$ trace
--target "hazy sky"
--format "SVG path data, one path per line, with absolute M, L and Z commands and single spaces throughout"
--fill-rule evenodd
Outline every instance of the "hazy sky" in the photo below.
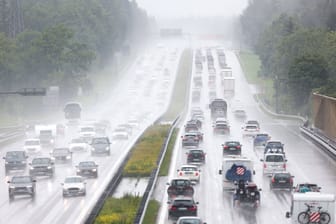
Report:
M 147 11 L 149 15 L 154 16 L 157 18 L 163 17 L 167 18 L 172 18 L 190 16 L 219 16 L 217 15 L 226 16 L 239 15 L 248 4 L 248 0 L 136 0 L 139 6 Z

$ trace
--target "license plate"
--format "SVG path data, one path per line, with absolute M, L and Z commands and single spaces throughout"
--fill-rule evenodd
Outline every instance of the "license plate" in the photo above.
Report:
M 284 180 L 279 180 L 279 183 L 286 183 L 286 181 Z
M 186 211 L 188 209 L 186 208 L 178 208 L 179 211 Z
M 186 175 L 190 175 L 194 173 L 191 172 L 185 172 Z
M 237 149 L 232 147 L 228 149 L 232 151 L 235 150 Z

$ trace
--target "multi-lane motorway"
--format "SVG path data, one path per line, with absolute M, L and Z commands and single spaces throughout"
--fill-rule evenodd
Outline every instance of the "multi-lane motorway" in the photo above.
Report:
M 37 177 L 37 184 L 35 200 L 25 196 L 17 196 L 11 201 L 8 196 L 8 187 L 7 180 L 14 175 L 27 174 L 29 167 L 23 172 L 15 171 L 6 176 L 4 168 L 4 160 L 0 161 L 3 170 L 0 174 L 0 216 L 0 223 L 22 224 L 37 223 L 45 224 L 54 223 L 65 224 L 83 223 L 85 219 L 116 170 L 139 135 L 162 114 L 169 103 L 178 63 L 182 48 L 167 44 L 163 46 L 155 46 L 146 50 L 120 77 L 120 81 L 112 88 L 106 99 L 102 99 L 92 108 L 84 108 L 83 119 L 108 119 L 112 125 L 112 129 L 121 123 L 125 123 L 132 118 L 138 119 L 139 126 L 134 129 L 130 139 L 122 141 L 114 141 L 111 146 L 111 155 L 107 157 L 103 156 L 92 157 L 89 152 L 76 152 L 73 156 L 72 164 L 62 164 L 56 163 L 55 175 L 53 179 L 46 177 Z M 87 192 L 85 197 L 63 198 L 61 184 L 66 176 L 75 174 L 75 165 L 84 160 L 95 160 L 99 165 L 99 177 L 95 179 L 87 179 Z M 66 137 L 58 137 L 56 146 L 66 146 L 72 137 L 78 134 L 78 127 L 67 127 Z M 1 148 L 1 155 L 10 150 L 22 150 L 23 144 L 23 139 L 10 145 Z M 43 148 L 39 155 L 29 155 L 28 162 L 35 156 L 49 156 L 50 149 Z M 59 121 L 56 123 L 65 123 L 65 121 Z
M 289 223 L 284 214 L 290 209 L 291 193 L 287 191 L 270 191 L 269 186 L 270 178 L 262 175 L 262 164 L 260 160 L 264 152 L 253 150 L 252 139 L 242 138 L 242 129 L 243 121 L 236 118 L 233 114 L 233 108 L 238 105 L 247 111 L 247 119 L 258 120 L 261 125 L 261 131 L 271 134 L 273 140 L 281 140 L 285 145 L 285 150 L 288 161 L 287 168 L 295 177 L 294 184 L 308 182 L 316 183 L 321 186 L 323 192 L 336 194 L 336 162 L 328 157 L 325 153 L 301 136 L 299 129 L 301 122 L 288 120 L 275 119 L 265 114 L 257 105 L 252 96 L 256 89 L 247 83 L 236 55 L 233 51 L 225 51 L 228 66 L 232 67 L 233 75 L 236 80 L 235 94 L 233 98 L 227 99 L 228 105 L 228 118 L 231 128 L 231 135 L 214 135 L 208 107 L 209 101 L 208 75 L 206 62 L 203 63 L 203 84 L 200 103 L 190 103 L 189 109 L 194 106 L 199 106 L 205 111 L 205 120 L 203 125 L 204 141 L 200 147 L 206 151 L 206 164 L 201 166 L 201 183 L 195 186 L 195 200 L 199 202 L 198 215 L 208 223 L 250 224 L 259 223 Z M 221 169 L 222 155 L 221 145 L 226 140 L 238 140 L 243 144 L 242 154 L 253 159 L 256 173 L 254 180 L 261 189 L 261 205 L 257 210 L 251 209 L 238 209 L 233 207 L 232 194 L 222 192 L 222 176 L 217 173 Z M 188 149 L 183 149 L 179 138 L 175 147 L 172 165 L 168 179 L 176 178 L 176 171 L 181 165 L 186 163 L 186 153 Z M 157 223 L 173 223 L 167 217 L 167 194 L 166 188 L 157 190 L 162 194 L 163 205 L 160 212 Z M 219 70 L 215 48 L 213 48 L 212 53 L 215 59 L 215 64 L 217 71 L 217 83 L 216 91 L 218 97 L 223 98 L 223 88 L 220 83 Z M 187 116 L 185 121 L 181 125 L 181 131 L 179 135 L 183 135 L 183 124 L 191 117 Z M 201 48 L 204 56 L 206 47 Z

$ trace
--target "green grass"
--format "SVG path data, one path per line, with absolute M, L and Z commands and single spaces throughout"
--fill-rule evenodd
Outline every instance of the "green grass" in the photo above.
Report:
M 144 217 L 143 222 L 145 224 L 155 224 L 156 222 L 158 212 L 160 208 L 160 202 L 159 202 L 155 200 L 150 200 Z
M 171 158 L 172 154 L 175 144 L 178 132 L 179 132 L 179 129 L 177 128 L 175 128 L 171 136 L 171 138 L 168 144 L 168 147 L 162 163 L 160 168 L 159 175 L 160 176 L 167 176 L 168 174 L 171 161 Z
M 156 166 L 156 162 L 165 139 L 170 127 L 169 125 L 156 125 L 149 127 L 140 139 L 138 143 L 132 148 L 132 153 L 125 167 L 123 172 L 123 176 L 128 177 L 143 177 L 150 176 L 151 172 Z
M 260 90 L 260 94 L 259 97 L 261 97 L 264 102 L 268 105 L 274 105 L 274 92 L 273 79 L 263 77 L 259 76 L 260 66 L 261 68 L 261 62 L 259 58 L 256 54 L 249 52 L 240 52 L 238 55 L 239 60 L 243 70 L 245 76 L 249 84 L 252 84 L 257 85 Z
M 99 215 L 96 219 L 94 223 L 97 224 L 129 224 L 133 223 L 136 214 L 142 198 L 137 196 L 127 195 L 126 195 L 122 198 L 115 198 L 111 197 L 106 200 L 102 209 Z
M 188 101 L 188 96 L 191 76 L 192 68 L 192 51 L 191 49 L 187 49 L 182 53 L 178 68 L 177 75 L 173 92 L 172 99 L 171 104 L 170 102 L 169 108 L 165 114 L 162 120 L 171 121 L 173 120 L 182 112 L 186 105 Z

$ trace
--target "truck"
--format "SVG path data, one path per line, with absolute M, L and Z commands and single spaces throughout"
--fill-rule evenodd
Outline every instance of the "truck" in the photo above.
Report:
M 219 174 L 222 175 L 222 185 L 223 191 L 233 191 L 236 189 L 236 185 L 241 181 L 248 182 L 253 182 L 253 176 L 255 173 L 254 169 L 253 162 L 250 158 L 242 156 L 230 155 L 228 157 L 224 157 L 222 161 L 222 167 L 219 171 Z
M 290 218 L 292 224 L 315 223 L 335 224 L 335 195 L 331 194 L 324 193 L 318 192 L 307 192 L 305 193 L 293 193 L 291 199 L 291 204 L 290 211 L 286 212 L 286 218 Z
M 216 98 L 217 99 L 213 99 L 209 105 L 209 107 L 211 111 L 211 118 L 214 119 L 219 118 L 217 117 L 222 117 L 226 118 L 227 116 L 227 104 L 225 100 L 224 99 Z
M 82 107 L 80 103 L 78 102 L 68 102 L 64 107 L 65 118 L 69 120 L 77 120 L 81 118 L 81 113 Z
M 224 95 L 233 95 L 235 91 L 235 78 L 233 77 L 224 77 L 222 80 L 223 87 L 224 93 Z

